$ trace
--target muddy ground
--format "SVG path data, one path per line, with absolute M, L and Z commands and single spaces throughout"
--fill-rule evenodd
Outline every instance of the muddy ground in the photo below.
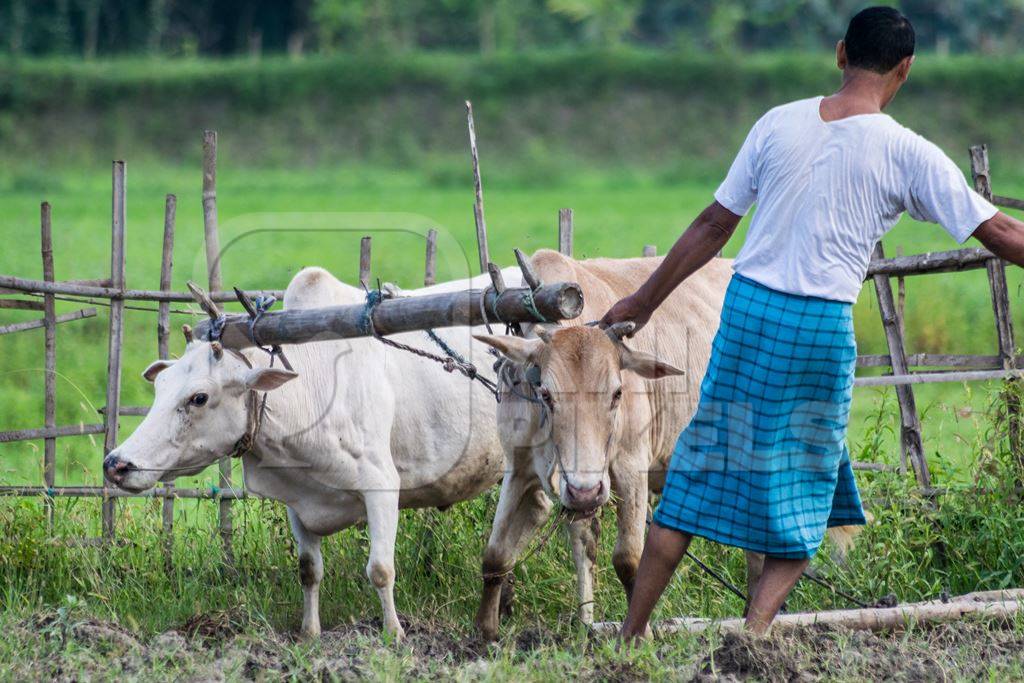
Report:
M 968 621 L 917 629 L 911 632 L 880 634 L 820 626 L 759 639 L 741 634 L 661 639 L 629 654 L 617 652 L 612 642 L 576 632 L 562 634 L 539 628 L 525 628 L 498 644 L 487 644 L 448 627 L 423 621 L 406 623 L 407 639 L 399 645 L 379 636 L 380 621 L 369 620 L 325 631 L 319 643 L 306 643 L 237 614 L 222 612 L 195 616 L 176 628 L 152 637 L 140 637 L 121 625 L 89 618 L 76 619 L 55 611 L 20 620 L 5 628 L 3 678 L 65 681 L 99 679 L 254 680 L 310 679 L 350 681 L 372 679 L 552 680 L 630 681 L 651 679 L 711 681 L 803 681 L 853 679 L 921 681 L 1024 678 L 1024 631 L 1020 625 Z

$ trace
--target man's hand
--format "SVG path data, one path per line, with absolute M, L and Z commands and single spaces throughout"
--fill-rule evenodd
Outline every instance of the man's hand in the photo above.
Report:
M 648 322 L 653 312 L 641 303 L 635 293 L 622 299 L 612 306 L 599 321 L 599 327 L 603 329 L 620 322 L 632 322 L 636 325 L 629 336 L 633 336 L 637 332 Z

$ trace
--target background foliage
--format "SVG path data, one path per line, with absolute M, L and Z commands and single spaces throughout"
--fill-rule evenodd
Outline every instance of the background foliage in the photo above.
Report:
M 310 52 L 442 49 L 484 52 L 513 51 L 537 47 L 593 46 L 608 47 L 624 43 L 680 49 L 734 52 L 755 49 L 831 47 L 842 33 L 849 16 L 866 4 L 863 0 L 719 0 L 714 3 L 691 0 L 221 0 L 4 0 L 0 5 L 0 38 L 8 54 L 76 54 L 88 59 L 101 55 L 140 53 L 183 56 L 282 53 L 298 56 Z M 909 0 L 899 4 L 916 26 L 921 47 L 941 52 L 977 51 L 993 53 L 1016 49 L 1024 23 L 1023 0 Z

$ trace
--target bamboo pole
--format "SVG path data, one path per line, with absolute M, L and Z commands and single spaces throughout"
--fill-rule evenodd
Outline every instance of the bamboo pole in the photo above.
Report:
M 222 289 L 216 191 L 217 131 L 206 130 L 203 137 L 203 181 L 202 186 L 203 196 L 204 237 L 208 275 L 208 287 L 210 291 L 222 291 Z M 225 567 L 234 569 L 234 560 L 232 544 L 232 513 L 230 500 L 221 499 L 219 503 L 219 529 L 223 547 Z M 224 489 L 231 489 L 231 458 L 221 457 L 219 464 L 219 486 Z
M 436 282 L 436 266 L 437 244 L 437 231 L 434 229 L 429 229 L 426 238 L 425 263 L 424 278 L 424 286 L 433 286 Z
M 877 631 L 902 629 L 923 623 L 941 623 L 959 620 L 968 615 L 974 615 L 985 618 L 1009 620 L 1022 613 L 1021 602 L 1022 597 L 1018 591 L 1005 591 L 1006 599 L 975 600 L 958 598 L 946 603 L 935 601 L 908 604 L 890 608 L 874 608 L 783 614 L 776 617 L 772 624 L 773 631 L 821 625 L 840 626 L 853 629 Z M 706 631 L 729 632 L 741 631 L 744 627 L 744 619 L 738 618 L 719 620 L 685 617 L 670 619 L 652 626 L 652 630 L 659 635 L 678 633 L 698 633 Z M 600 622 L 593 625 L 593 632 L 605 635 L 613 635 L 618 633 L 622 625 L 616 622 Z
M 173 252 L 176 214 L 176 195 L 166 194 L 165 202 L 160 279 L 159 284 L 161 291 L 170 291 L 172 282 L 173 268 Z M 165 491 L 170 492 L 162 500 L 162 529 L 165 540 L 165 562 L 169 568 L 173 543 L 174 500 L 173 493 L 175 487 L 173 474 L 163 481 Z M 165 360 L 170 358 L 169 345 L 170 327 L 169 316 L 170 302 L 164 301 L 159 303 L 157 328 L 158 342 L 158 358 Z M 119 414 L 126 414 L 123 406 Z
M 124 299 L 113 298 L 111 302 L 109 319 L 106 405 L 110 411 L 105 417 L 104 458 L 116 448 L 118 436 L 118 416 L 117 409 L 120 403 L 120 390 L 122 370 L 122 350 L 124 330 Z M 126 164 L 122 161 L 114 161 L 113 166 L 111 261 L 111 285 L 117 289 L 124 289 L 126 282 Z M 115 501 L 107 495 L 102 506 L 103 537 L 112 539 L 115 532 Z
M 45 303 L 36 301 L 15 299 L 0 299 L 0 309 L 19 310 L 23 310 L 44 311 L 46 308 Z
M 467 118 L 474 182 L 475 200 L 473 208 L 477 239 L 480 273 L 486 273 L 487 264 L 490 260 L 486 224 L 484 213 L 483 194 L 481 175 L 472 106 L 471 101 L 466 101 Z
M 499 295 L 491 289 L 448 292 L 384 300 L 369 312 L 372 329 L 382 335 L 442 327 L 483 325 L 485 314 L 488 322 L 538 322 L 537 313 L 550 322 L 575 318 L 581 313 L 583 304 L 582 292 L 576 283 L 555 283 L 532 291 L 525 288 L 508 289 Z M 266 313 L 255 326 L 257 336 L 267 345 L 295 344 L 318 340 L 369 337 L 371 326 L 367 325 L 367 308 L 363 303 L 312 309 L 273 311 Z M 226 317 L 221 339 L 225 347 L 237 349 L 248 348 L 254 345 L 249 333 L 249 316 L 229 313 Z M 194 335 L 196 339 L 209 339 L 210 320 L 203 320 L 196 325 Z
M 656 245 L 644 245 L 642 253 L 643 257 L 653 257 L 657 255 Z
M 160 282 L 160 292 L 170 292 L 173 272 L 173 251 L 176 211 L 176 197 L 172 193 L 165 196 L 165 203 Z M 170 310 L 169 301 L 160 301 L 158 308 L 157 334 L 158 338 L 158 358 L 163 359 L 169 359 L 169 341 L 170 331 L 169 314 Z
M 897 398 L 901 415 L 901 464 L 905 470 L 907 460 L 912 464 L 919 484 L 923 489 L 931 486 L 930 472 L 924 454 L 921 433 L 921 424 L 916 408 L 916 400 L 908 381 L 896 385 Z M 883 325 L 892 362 L 893 375 L 902 376 L 909 375 L 904 340 L 900 332 L 899 322 L 890 281 L 888 275 L 878 274 L 873 277 Z M 884 259 L 884 250 L 880 242 L 874 247 L 874 259 Z
M 870 279 L 877 275 L 902 276 L 921 275 L 946 272 L 957 272 L 985 267 L 987 261 L 994 256 L 987 249 L 970 248 L 949 251 L 935 252 L 885 259 L 876 257 L 869 264 L 865 279 Z
M 47 430 L 56 428 L 56 326 L 55 301 L 53 295 L 46 295 L 44 299 L 45 350 L 44 371 L 44 425 Z M 41 227 L 41 254 L 44 281 L 53 282 L 55 277 L 52 238 L 52 220 L 51 207 L 48 202 L 43 202 L 40 207 Z M 44 441 L 44 484 L 51 489 L 55 484 L 56 437 L 47 437 Z M 46 498 L 45 507 L 48 529 L 52 531 L 54 516 L 54 507 L 51 499 Z
M 41 328 L 45 328 L 47 324 L 46 318 L 43 319 L 14 323 L 4 326 L 0 326 L 0 335 Z M 52 319 L 54 324 L 59 324 L 96 316 L 96 308 L 87 308 L 56 316 Z
M 369 291 L 370 287 L 371 271 L 371 249 L 372 245 L 370 236 L 363 236 L 360 241 L 359 276 L 359 281 L 364 291 Z
M 976 369 L 998 369 L 1003 368 L 1003 361 L 1001 356 L 995 355 L 947 354 L 935 354 L 919 353 L 906 356 L 908 367 L 952 367 Z M 857 356 L 857 367 L 891 367 L 891 356 L 887 354 L 869 354 Z M 1019 356 L 1014 362 L 1020 362 Z
M 1008 290 L 1005 261 L 993 256 L 986 264 L 999 351 L 1003 367 L 1010 370 L 1016 367 L 1014 332 Z M 1024 424 L 1019 387 L 1016 378 L 1008 378 L 1002 395 L 1006 408 L 1008 433 L 1011 453 L 1016 461 L 1018 483 L 1024 481 Z M 975 190 L 989 201 L 993 200 L 988 152 L 984 144 L 969 147 L 972 174 Z
M 189 302 L 194 299 L 189 292 L 163 292 L 159 290 L 149 290 L 119 289 L 107 286 L 85 285 L 72 282 L 60 282 L 48 283 L 44 281 L 28 279 L 5 275 L 0 275 L 0 288 L 14 292 L 23 292 L 37 294 L 51 294 L 95 298 L 149 301 Z M 210 299 L 218 303 L 237 301 L 234 291 L 216 291 L 209 294 Z M 272 295 L 280 299 L 283 295 L 284 290 L 250 290 L 246 292 L 249 296 Z
M 571 257 L 573 256 L 573 234 L 574 228 L 573 224 L 574 220 L 573 211 L 571 208 L 561 208 L 559 212 L 558 251 L 564 255 Z
M 0 443 L 5 443 L 62 437 L 97 434 L 105 434 L 106 428 L 104 424 L 81 424 L 75 425 L 16 430 L 0 432 Z
M 50 488 L 37 486 L 19 486 L 5 485 L 0 487 L 0 497 L 5 496 L 24 497 L 39 496 L 79 498 L 92 498 L 96 497 L 113 498 L 160 498 L 173 495 L 175 499 L 216 499 L 241 500 L 250 498 L 261 499 L 261 496 L 242 490 L 223 490 L 213 487 L 209 489 L 194 489 L 176 488 L 170 491 L 162 487 L 158 487 L 139 492 L 131 492 L 118 489 L 107 489 L 103 487 L 83 486 L 67 486 Z

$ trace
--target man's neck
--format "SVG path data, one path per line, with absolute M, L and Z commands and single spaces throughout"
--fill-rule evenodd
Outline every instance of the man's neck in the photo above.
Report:
M 820 113 L 825 120 L 835 120 L 858 115 L 880 113 L 892 98 L 891 88 L 887 77 L 857 69 L 844 72 L 843 83 L 839 91 L 823 99 Z

